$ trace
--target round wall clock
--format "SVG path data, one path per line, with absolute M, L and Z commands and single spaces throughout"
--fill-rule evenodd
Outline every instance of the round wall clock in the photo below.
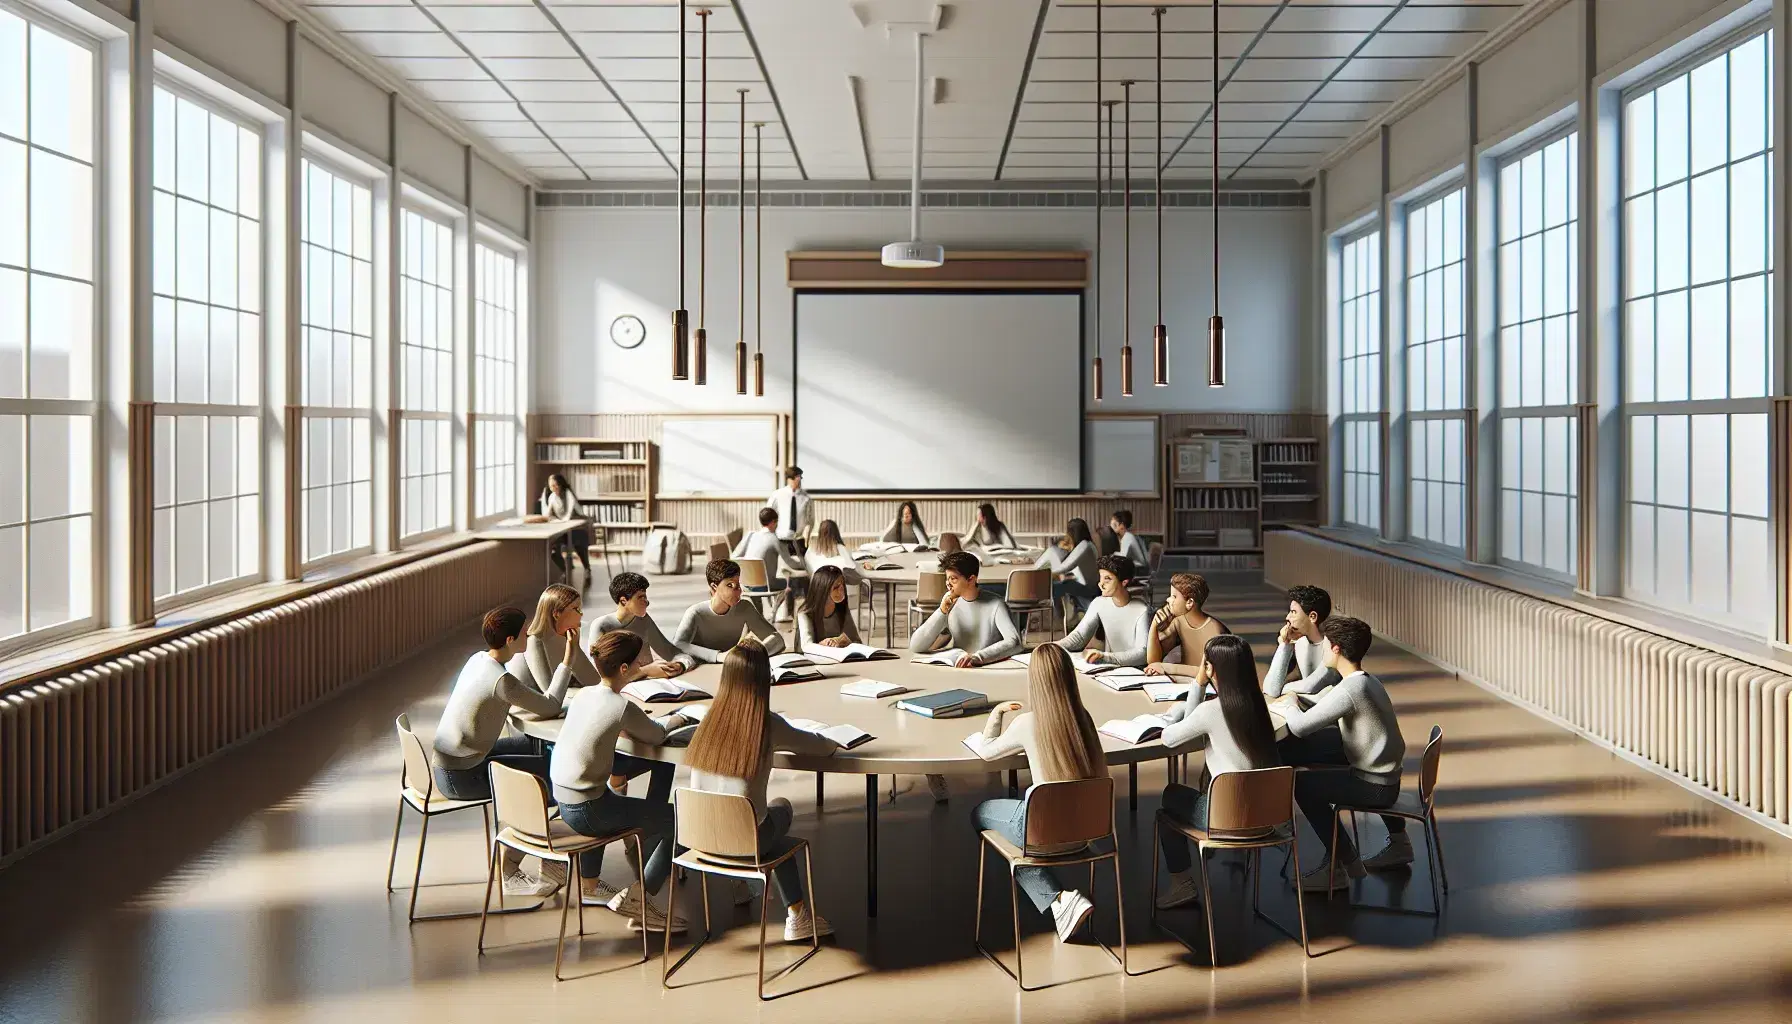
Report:
M 624 314 L 615 318 L 610 326 L 610 336 L 613 343 L 622 349 L 632 349 L 641 345 L 645 338 L 646 332 L 644 324 L 639 317 L 629 314 Z

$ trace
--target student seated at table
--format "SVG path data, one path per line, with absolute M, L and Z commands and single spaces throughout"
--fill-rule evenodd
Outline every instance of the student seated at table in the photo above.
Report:
M 1055 605 L 1079 612 L 1087 609 L 1091 601 L 1098 595 L 1096 562 L 1098 557 L 1092 535 L 1086 522 L 1080 518 L 1072 518 L 1067 521 L 1065 534 L 1055 545 L 1047 547 L 1033 564 L 1032 568 L 1051 568 L 1053 575 L 1052 596 Z M 1068 627 L 1070 617 L 1066 613 L 1065 620 Z
M 918 513 L 918 509 L 913 501 L 903 501 L 900 506 L 893 521 L 881 537 L 881 541 L 932 547 L 932 542 Z
M 714 700 L 691 739 L 685 761 L 691 772 L 691 789 L 749 797 L 758 817 L 759 854 L 768 859 L 788 850 L 793 811 L 787 799 L 767 800 L 767 787 L 775 752 L 826 756 L 840 750 L 835 740 L 796 728 L 769 708 L 772 679 L 767 649 L 752 639 L 744 640 L 727 652 Z M 804 866 L 795 856 L 774 869 L 775 881 L 787 910 L 784 934 L 785 941 L 800 941 L 832 933 L 831 925 L 811 909 L 802 883 Z
M 1132 562 L 1118 555 L 1102 556 L 1097 562 L 1100 596 L 1092 601 L 1088 611 L 1077 627 L 1059 643 L 1067 651 L 1084 651 L 1090 642 L 1100 637 L 1104 650 L 1087 651 L 1086 661 L 1109 663 L 1121 666 L 1143 667 L 1146 663 L 1151 617 L 1149 608 L 1144 601 L 1133 599 L 1125 585 L 1133 576 Z
M 673 816 L 669 802 L 673 764 L 666 762 L 646 762 L 665 765 L 664 786 L 654 785 L 646 799 L 631 798 L 612 789 L 611 781 L 616 775 L 617 739 L 623 734 L 650 745 L 663 744 L 669 732 L 693 721 L 675 712 L 655 720 L 620 693 L 621 687 L 643 675 L 634 663 L 643 646 L 639 636 L 624 630 L 614 630 L 599 637 L 591 652 L 601 677 L 600 685 L 585 687 L 570 699 L 566 718 L 550 758 L 549 775 L 562 820 L 574 831 L 587 836 L 605 836 L 630 828 L 642 828 L 646 864 L 639 866 L 649 897 L 659 893 L 671 869 Z M 631 929 L 663 932 L 668 924 L 663 908 L 650 898 L 644 906 L 633 888 L 619 890 L 601 880 L 603 848 L 580 854 L 581 894 L 584 905 L 603 906 L 629 917 Z M 682 918 L 670 923 L 674 933 L 685 930 Z M 625 846 L 632 861 L 634 848 Z
M 1028 702 L 1032 708 L 1004 725 L 1006 714 L 1023 711 L 1021 702 L 997 703 L 987 718 L 977 753 L 990 762 L 1025 753 L 1033 784 L 1101 778 L 1109 773 L 1095 723 L 1084 707 L 1076 677 L 1067 654 L 1057 644 L 1047 643 L 1033 650 L 1029 668 Z M 1052 917 L 1059 942 L 1067 942 L 1094 910 L 1088 896 L 1073 888 L 1062 888 L 1049 868 L 1025 867 L 1016 870 L 1015 881 L 1040 913 Z M 972 814 L 977 829 L 997 831 L 1017 845 L 1025 845 L 1026 800 L 1000 797 L 980 802 Z M 1072 851 L 1043 850 L 1047 853 Z
M 806 573 L 807 566 L 791 553 L 791 548 L 778 535 L 779 513 L 771 507 L 765 507 L 757 514 L 762 529 L 745 534 L 731 554 L 734 559 L 752 559 L 760 561 L 764 565 L 767 588 L 777 597 L 777 619 L 782 620 L 788 617 L 788 580 L 777 574 L 780 563 L 797 573 Z
M 1367 809 L 1391 806 L 1400 796 L 1405 744 L 1393 705 L 1382 683 L 1361 667 L 1372 640 L 1371 629 L 1360 620 L 1341 616 L 1327 618 L 1322 627 L 1325 665 L 1339 673 L 1340 681 L 1303 710 L 1300 696 L 1287 692 L 1277 703 L 1290 735 L 1278 745 L 1284 762 L 1301 767 L 1349 769 L 1303 771 L 1296 776 L 1295 798 L 1302 812 L 1340 868 L 1328 884 L 1329 861 L 1310 872 L 1299 883 L 1308 891 L 1325 891 L 1328 887 L 1347 888 L 1352 879 L 1363 877 L 1368 865 L 1360 860 L 1348 828 L 1338 830 L 1336 849 L 1331 849 L 1333 807 L 1340 803 Z M 1378 870 L 1409 864 L 1413 856 L 1404 819 L 1383 816 L 1390 837 L 1389 846 L 1371 860 Z
M 589 649 L 601 636 L 614 631 L 626 631 L 641 638 L 642 646 L 634 661 L 641 678 L 669 678 L 695 667 L 696 661 L 667 638 L 648 612 L 650 604 L 647 592 L 650 584 L 647 576 L 627 570 L 614 576 L 609 585 L 609 592 L 617 610 L 596 620 L 586 632 L 585 645 Z
M 1207 643 L 1215 637 L 1231 633 L 1226 624 L 1204 612 L 1204 604 L 1209 596 L 1209 585 L 1200 574 L 1179 573 L 1172 576 L 1168 601 L 1152 618 L 1148 646 L 1148 674 L 1197 678 L 1203 675 L 1202 667 Z M 1167 661 L 1173 653 L 1180 656 L 1180 664 Z
M 960 537 L 966 549 L 986 551 L 997 548 L 1020 550 L 1021 546 L 998 517 L 993 504 L 983 503 L 978 506 L 976 523 Z
M 849 574 L 849 579 L 856 578 L 856 565 L 845 543 L 837 523 L 828 518 L 818 524 L 814 540 L 803 555 L 804 563 L 810 574 L 823 565 L 831 565 L 846 570 L 855 570 Z
M 550 475 L 538 501 L 541 520 L 554 522 L 588 522 L 581 509 L 578 497 L 563 474 L 555 473 Z M 583 567 L 587 587 L 592 579 L 589 557 L 590 533 L 588 528 L 578 528 L 554 539 L 551 557 L 554 565 L 563 572 L 570 569 L 569 552 L 576 555 Z
M 564 584 L 550 584 L 542 593 L 526 631 L 525 649 L 521 659 L 514 659 L 507 667 L 513 676 L 544 693 L 553 677 L 556 665 L 563 663 L 570 667 L 572 688 L 599 685 L 601 680 L 596 667 L 587 656 L 579 641 L 579 635 L 582 624 L 582 597 L 579 591 Z
M 571 676 L 569 649 L 542 693 L 511 675 L 504 666 L 519 648 L 527 616 L 517 607 L 500 607 L 485 614 L 481 626 L 485 649 L 469 657 L 453 686 L 433 740 L 432 769 L 436 789 L 450 799 L 485 800 L 492 796 L 487 765 L 494 762 L 547 779 L 549 770 L 548 760 L 530 737 L 500 737 L 512 707 L 545 720 L 559 716 Z M 531 877 L 521 870 L 522 854 L 504 848 L 502 877 L 505 895 L 546 897 L 565 884 L 564 867 L 544 864 L 541 877 Z
M 1327 591 L 1313 586 L 1296 586 L 1289 591 L 1290 600 L 1285 622 L 1278 633 L 1278 646 L 1264 680 L 1264 690 L 1272 699 L 1286 692 L 1311 694 L 1338 681 L 1338 673 L 1327 666 L 1321 627 L 1331 614 L 1332 603 Z
M 727 559 L 717 559 L 708 563 L 705 574 L 710 593 L 710 599 L 691 606 L 684 615 L 674 635 L 674 644 L 696 662 L 710 664 L 722 662 L 726 651 L 748 635 L 759 641 L 772 654 L 783 653 L 785 646 L 781 634 L 764 618 L 753 604 L 742 600 L 739 564 Z
M 1115 553 L 1130 560 L 1135 566 L 1135 575 L 1150 573 L 1150 560 L 1146 546 L 1136 533 L 1132 532 L 1133 516 L 1131 510 L 1117 510 L 1112 514 L 1109 525 L 1117 540 L 1117 549 Z
M 909 650 L 924 653 L 934 650 L 943 638 L 966 653 L 958 660 L 957 667 L 966 668 L 1001 660 L 1021 652 L 1025 646 L 1001 598 L 979 589 L 977 580 L 981 565 L 975 555 L 962 551 L 940 557 L 940 568 L 945 573 L 947 588 L 939 606 L 912 636 Z
M 1164 716 L 1169 723 L 1161 734 L 1164 747 L 1177 755 L 1206 749 L 1206 775 L 1280 766 L 1274 729 L 1258 680 L 1254 652 L 1244 638 L 1228 634 L 1209 639 L 1200 658 L 1200 670 L 1186 698 Z M 1191 857 L 1187 838 L 1174 830 L 1160 830 L 1160 844 L 1170 883 L 1158 900 L 1158 908 L 1169 909 L 1198 901 L 1201 892 L 1198 877 L 1191 873 Z M 1207 827 L 1208 791 L 1170 782 L 1162 794 L 1162 806 L 1168 813 L 1200 829 Z M 1209 684 L 1216 690 L 1217 699 L 1203 701 L 1203 693 Z
M 948 532 L 941 534 L 937 540 L 936 549 L 939 554 L 947 554 L 964 550 L 960 537 L 955 533 Z
M 853 617 L 844 571 L 834 565 L 821 565 L 810 574 L 803 607 L 797 615 L 797 650 L 801 651 L 812 645 L 839 647 L 862 642 Z

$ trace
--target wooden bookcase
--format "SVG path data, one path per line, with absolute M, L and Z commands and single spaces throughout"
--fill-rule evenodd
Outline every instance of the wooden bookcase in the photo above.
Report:
M 1261 553 L 1261 508 L 1259 484 L 1255 477 L 1255 452 L 1252 441 L 1243 431 L 1218 429 L 1172 440 L 1164 446 L 1164 492 L 1168 497 L 1165 542 L 1166 553 L 1180 555 L 1249 555 Z
M 1319 525 L 1323 515 L 1323 469 L 1318 438 L 1309 437 L 1287 437 L 1259 440 L 1257 460 L 1262 508 L 1262 525 L 1267 528 L 1294 525 Z
M 652 441 L 578 436 L 549 436 L 535 438 L 532 446 L 531 493 L 539 495 L 551 473 L 562 473 L 579 497 L 581 507 L 595 527 L 604 529 L 613 543 L 641 539 L 653 519 L 657 477 L 658 445 Z

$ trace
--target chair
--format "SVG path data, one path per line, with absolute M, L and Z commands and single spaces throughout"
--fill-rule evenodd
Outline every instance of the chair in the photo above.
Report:
M 1019 617 L 1023 639 L 1031 633 L 1033 615 L 1040 613 L 1045 613 L 1045 631 L 1049 639 L 1052 634 L 1051 572 L 1048 568 L 1016 570 L 1008 578 L 1005 604 L 1010 614 Z
M 1147 547 L 1148 561 L 1147 575 L 1127 581 L 1127 589 L 1133 597 L 1143 599 L 1149 604 L 1155 604 L 1155 580 L 1160 569 L 1164 555 L 1164 545 L 1159 542 L 1153 542 Z
M 1434 811 L 1435 789 L 1440 767 L 1443 739 L 1441 726 L 1433 725 L 1422 758 L 1417 791 L 1403 790 L 1392 806 L 1383 808 L 1360 808 L 1347 805 L 1335 805 L 1332 826 L 1332 849 L 1336 848 L 1338 821 L 1343 812 L 1351 813 L 1353 842 L 1356 838 L 1356 818 L 1359 813 L 1393 816 L 1421 823 L 1426 831 L 1428 867 L 1430 873 L 1433 899 L 1432 917 L 1441 915 L 1441 894 L 1448 894 L 1447 874 Z M 1334 864 L 1328 872 L 1328 878 L 1337 870 Z
M 1295 935 L 1260 909 L 1261 849 L 1286 845 L 1290 850 L 1297 879 L 1300 869 L 1294 810 L 1294 767 L 1282 767 L 1223 773 L 1213 778 L 1209 788 L 1207 828 L 1197 827 L 1160 809 L 1155 816 L 1150 901 L 1151 924 L 1174 937 L 1193 953 L 1194 947 L 1184 937 L 1158 923 L 1158 873 L 1161 845 L 1157 838 L 1166 827 L 1183 835 L 1196 843 L 1202 890 L 1202 904 L 1208 936 L 1210 963 L 1218 966 L 1211 893 L 1206 865 L 1207 850 L 1250 850 L 1253 876 L 1252 911 L 1292 939 Z M 1312 957 L 1304 913 L 1304 895 L 1296 884 L 1299 939 L 1307 956 Z
M 725 537 L 725 541 L 728 551 L 733 551 L 740 543 L 744 535 L 743 529 L 739 527 L 735 527 L 728 531 Z M 728 557 L 725 553 L 722 557 Z
M 767 890 L 760 902 L 758 957 L 758 997 L 767 1001 L 765 966 L 767 910 L 773 870 L 802 850 L 810 911 L 815 913 L 812 855 L 807 841 L 793 836 L 791 849 L 767 861 L 759 857 L 758 818 L 748 797 L 681 788 L 674 791 L 674 843 L 686 850 L 673 861 L 676 866 L 699 873 L 703 901 L 705 934 L 675 962 L 670 961 L 671 932 L 665 934 L 662 967 L 662 989 L 670 989 L 669 978 L 700 950 L 710 937 L 711 923 L 707 877 L 712 874 L 741 879 L 758 879 Z M 820 951 L 820 935 L 815 934 L 809 951 L 771 976 L 774 980 L 794 970 Z M 669 917 L 675 913 L 676 894 L 673 890 L 667 912 Z
M 916 595 L 905 605 L 905 626 L 911 637 L 915 629 L 914 622 L 918 619 L 932 614 L 942 602 L 946 591 L 946 579 L 943 572 L 924 572 L 919 572 Z
M 729 559 L 732 548 L 724 542 L 718 541 L 711 544 L 708 552 L 710 561 Z
M 644 865 L 640 828 L 631 828 L 601 837 L 589 837 L 575 831 L 558 818 L 550 818 L 546 783 L 538 777 L 496 762 L 489 764 L 494 810 L 500 829 L 492 844 L 485 899 L 481 914 L 478 949 L 482 956 L 491 893 L 503 847 L 540 858 L 543 862 L 567 865 L 568 879 L 562 900 L 562 913 L 556 947 L 554 978 L 560 982 L 568 910 L 576 902 L 579 907 L 579 936 L 584 936 L 583 915 L 578 854 L 624 840 L 633 841 L 636 865 Z M 637 879 L 636 892 L 643 905 L 648 900 L 643 880 Z M 642 964 L 649 958 L 646 928 L 642 929 Z
M 981 832 L 974 942 L 979 952 L 1011 977 L 1022 991 L 1034 991 L 1025 986 L 1018 904 L 1019 896 L 1015 873 L 1021 867 L 1050 868 L 1089 864 L 1089 896 L 1093 897 L 1096 862 L 1111 860 L 1114 874 L 1117 918 L 1121 951 L 1119 955 L 1097 937 L 1098 944 L 1122 967 L 1122 973 L 1130 976 L 1117 841 L 1113 825 L 1113 780 L 1107 776 L 1091 779 L 1035 784 L 1026 798 L 1022 846 L 1016 847 L 1007 837 L 991 829 Z M 986 854 L 992 847 L 1009 865 L 1016 965 L 1013 972 L 981 942 Z M 1104 839 L 1108 848 L 1105 853 L 1093 846 Z M 1072 848 L 1072 852 L 1052 854 L 1044 850 Z
M 771 589 L 766 563 L 756 558 L 747 558 L 739 561 L 741 571 L 740 580 L 743 598 L 755 600 L 768 622 L 774 621 L 773 615 L 768 613 L 767 602 L 773 602 L 770 609 L 771 614 L 776 612 L 776 600 L 784 595 L 784 591 Z
M 471 917 L 471 913 L 459 913 L 417 916 L 416 905 L 430 819 L 435 816 L 478 807 L 485 821 L 485 835 L 491 835 L 490 799 L 458 800 L 435 794 L 433 774 L 425 748 L 412 729 L 407 714 L 400 714 L 395 721 L 403 762 L 399 800 L 389 863 L 387 893 L 392 892 L 398 842 L 407 805 L 423 817 L 408 914 L 408 921 L 453 919 Z

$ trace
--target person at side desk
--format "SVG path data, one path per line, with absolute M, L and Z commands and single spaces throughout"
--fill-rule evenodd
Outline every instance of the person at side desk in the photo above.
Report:
M 580 507 L 579 499 L 564 475 L 555 473 L 550 475 L 539 497 L 539 517 L 525 517 L 539 521 L 589 523 Z M 563 572 L 570 571 L 570 555 L 576 555 L 584 570 L 586 587 L 592 580 L 589 551 L 591 536 L 588 526 L 573 530 L 554 541 L 551 557 L 554 565 Z
M 777 575 L 780 563 L 799 574 L 807 572 L 807 566 L 793 554 L 791 549 L 779 536 L 780 515 L 774 507 L 761 508 L 758 517 L 762 529 L 744 535 L 731 554 L 734 559 L 751 559 L 759 561 L 765 566 L 766 586 L 776 597 L 778 607 L 775 617 L 783 621 L 789 617 L 789 604 L 788 579 Z
M 606 633 L 620 630 L 629 632 L 641 638 L 642 645 L 635 659 L 635 666 L 644 678 L 669 678 L 695 667 L 696 661 L 667 638 L 648 612 L 650 604 L 648 596 L 649 581 L 644 575 L 630 571 L 617 574 L 609 583 L 609 594 L 616 603 L 615 611 L 596 620 L 588 630 L 585 639 L 588 648 Z
M 994 549 L 1020 550 L 1020 546 L 1012 534 L 999 518 L 992 503 L 983 503 L 978 506 L 976 521 L 971 529 L 964 532 L 961 539 L 965 548 L 987 552 Z
M 1231 633 L 1223 622 L 1205 613 L 1204 604 L 1210 593 L 1209 585 L 1200 574 L 1178 573 L 1171 577 L 1169 600 L 1151 619 L 1147 674 L 1200 678 L 1203 674 L 1204 650 L 1212 638 Z M 1179 652 L 1180 664 L 1166 661 L 1169 656 Z
M 766 505 L 777 513 L 778 521 L 774 528 L 775 535 L 786 547 L 787 553 L 799 557 L 805 549 L 812 524 L 812 498 L 803 488 L 803 470 L 797 466 L 790 466 L 785 471 L 785 485 L 769 496 Z
M 1332 818 L 1336 804 L 1372 809 L 1391 806 L 1400 796 L 1405 744 L 1393 705 L 1381 681 L 1361 668 L 1372 641 L 1370 626 L 1358 619 L 1340 616 L 1328 618 L 1322 626 L 1326 666 L 1339 674 L 1340 681 L 1304 708 L 1302 695 L 1287 692 L 1277 703 L 1290 735 L 1278 745 L 1285 764 L 1322 769 L 1298 773 L 1294 792 L 1302 813 L 1327 848 L 1328 860 L 1298 882 L 1309 892 L 1348 887 L 1352 879 L 1364 877 L 1366 869 L 1347 829 L 1338 831 L 1336 849 L 1332 848 Z M 1390 838 L 1389 847 L 1373 859 L 1378 868 L 1393 867 L 1403 851 L 1406 863 L 1412 859 L 1405 819 L 1383 816 Z M 1328 871 L 1333 857 L 1340 869 L 1334 875 Z
M 1125 667 L 1141 667 L 1146 664 L 1151 620 L 1150 609 L 1143 600 L 1133 600 L 1125 584 L 1133 577 L 1133 564 L 1123 556 L 1101 556 L 1097 563 L 1100 593 L 1076 628 L 1060 644 L 1068 652 L 1084 651 L 1097 636 L 1104 642 L 1105 650 L 1088 651 L 1085 656 L 1086 661 L 1109 663 Z
M 1081 517 L 1067 520 L 1065 535 L 1055 545 L 1047 547 L 1033 564 L 1032 568 L 1051 568 L 1053 575 L 1052 596 L 1055 604 L 1068 610 L 1063 617 L 1068 628 L 1071 612 L 1084 611 L 1098 594 L 1096 561 L 1099 556 L 1088 524 Z
M 1001 598 L 980 590 L 977 583 L 981 564 L 975 555 L 961 551 L 939 557 L 940 567 L 946 576 L 947 588 L 939 606 L 913 635 L 910 645 L 911 652 L 922 653 L 935 649 L 943 637 L 966 652 L 957 662 L 957 667 L 970 668 L 1007 658 L 1022 651 L 1024 643 Z
M 932 547 L 932 542 L 918 513 L 918 509 L 913 501 L 903 501 L 900 506 L 895 518 L 882 536 L 881 541 Z
M 1289 591 L 1290 601 L 1285 623 L 1278 634 L 1278 646 L 1264 680 L 1264 690 L 1272 699 L 1287 692 L 1311 694 L 1339 681 L 1338 673 L 1326 664 L 1322 626 L 1331 614 L 1332 603 L 1327 591 L 1313 586 L 1296 586 Z
M 1112 514 L 1109 525 L 1117 539 L 1117 554 L 1131 561 L 1136 569 L 1135 575 L 1150 573 L 1150 560 L 1146 546 L 1136 533 L 1132 532 L 1133 516 L 1131 510 L 1117 510 Z
M 1175 755 L 1206 749 L 1205 769 L 1208 776 L 1277 766 L 1282 763 L 1277 750 L 1275 732 L 1257 676 L 1254 652 L 1244 638 L 1228 634 L 1214 637 L 1205 644 L 1198 662 L 1200 667 L 1186 699 L 1164 716 L 1167 722 L 1160 741 Z M 1158 897 L 1158 908 L 1168 909 L 1197 902 L 1201 891 L 1198 878 L 1191 873 L 1192 861 L 1186 836 L 1167 828 L 1158 834 L 1170 885 Z M 1207 827 L 1208 791 L 1170 782 L 1163 792 L 1162 807 L 1170 814 L 1201 829 Z M 1209 684 L 1216 690 L 1217 700 L 1203 701 L 1203 694 Z
M 770 655 L 785 651 L 784 639 L 752 604 L 742 600 L 739 564 L 727 558 L 709 562 L 705 573 L 711 596 L 708 601 L 696 604 L 687 609 L 674 636 L 674 644 L 697 663 L 722 663 L 728 650 L 745 638 L 750 637 L 762 644 Z

